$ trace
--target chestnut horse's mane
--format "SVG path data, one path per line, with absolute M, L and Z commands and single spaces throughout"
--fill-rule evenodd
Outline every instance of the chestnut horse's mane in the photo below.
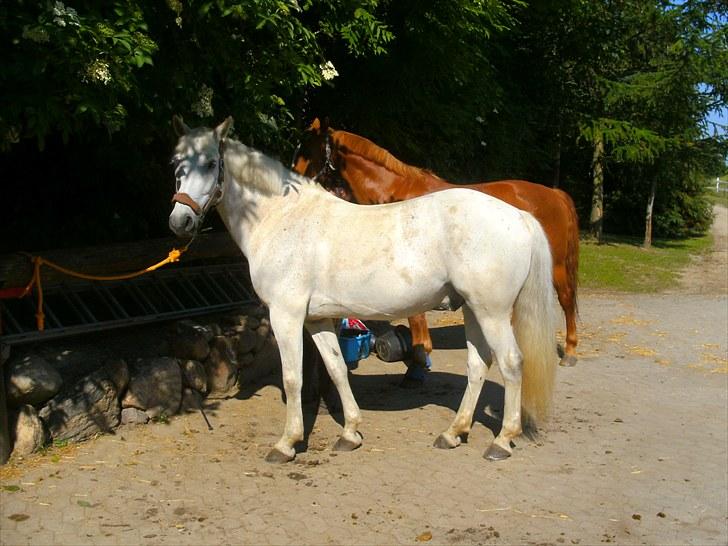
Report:
M 411 166 L 399 160 L 385 149 L 378 146 L 364 137 L 345 131 L 332 129 L 331 136 L 338 145 L 379 165 L 398 175 L 405 177 L 432 177 L 440 179 L 440 177 L 426 169 Z

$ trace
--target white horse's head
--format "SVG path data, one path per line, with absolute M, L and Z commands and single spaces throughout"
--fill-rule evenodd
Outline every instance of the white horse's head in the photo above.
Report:
M 174 206 L 169 219 L 169 228 L 179 237 L 191 237 L 197 232 L 207 212 L 220 202 L 224 179 L 223 148 L 224 140 L 233 124 L 233 118 L 229 117 L 213 130 L 206 128 L 192 129 L 185 124 L 180 116 L 174 116 L 172 122 L 179 139 L 172 161 L 175 170 L 176 192 L 172 199 Z

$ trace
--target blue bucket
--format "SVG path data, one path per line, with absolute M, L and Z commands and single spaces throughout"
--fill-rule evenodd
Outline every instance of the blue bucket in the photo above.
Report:
M 343 357 L 347 365 L 352 369 L 356 368 L 359 360 L 368 357 L 370 352 L 371 336 L 372 332 L 354 329 L 343 329 L 339 335 L 339 343 Z

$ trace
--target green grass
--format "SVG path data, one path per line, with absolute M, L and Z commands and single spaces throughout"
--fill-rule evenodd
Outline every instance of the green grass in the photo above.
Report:
M 585 241 L 581 242 L 580 251 L 579 280 L 581 288 L 596 290 L 641 293 L 654 293 L 677 287 L 680 270 L 689 264 L 691 256 L 705 252 L 710 249 L 712 242 L 711 235 L 681 240 L 654 240 L 652 249 L 646 250 L 641 247 L 642 239 L 605 235 L 602 244 Z
M 713 204 L 717 204 L 722 205 L 728 207 L 728 191 L 723 191 L 717 192 L 713 189 L 705 189 L 705 195 L 709 202 Z

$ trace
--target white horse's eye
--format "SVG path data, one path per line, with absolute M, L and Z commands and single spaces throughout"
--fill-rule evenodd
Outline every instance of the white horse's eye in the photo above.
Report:
M 214 169 L 217 164 L 217 161 L 213 159 L 214 160 L 210 160 L 207 165 L 208 170 L 210 170 Z

